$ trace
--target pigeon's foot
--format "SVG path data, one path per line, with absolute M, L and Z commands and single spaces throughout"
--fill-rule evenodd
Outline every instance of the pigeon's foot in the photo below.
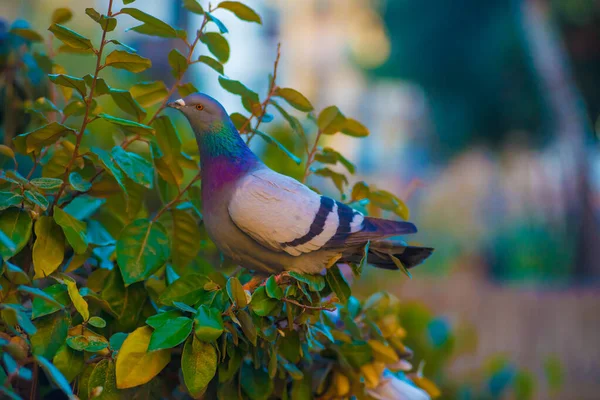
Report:
M 264 282 L 264 278 L 260 276 L 253 276 L 249 281 L 242 286 L 244 290 L 247 290 L 251 292 L 259 286 Z

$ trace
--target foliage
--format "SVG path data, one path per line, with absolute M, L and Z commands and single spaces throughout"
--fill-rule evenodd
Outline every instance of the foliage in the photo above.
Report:
M 347 173 L 354 174 L 355 166 L 335 149 L 320 146 L 321 136 L 340 133 L 357 138 L 368 136 L 368 129 L 332 105 L 317 113 L 309 100 L 297 90 L 277 86 L 278 51 L 265 98 L 242 83 L 224 75 L 224 65 L 230 57 L 226 26 L 218 19 L 221 12 L 232 13 L 241 20 L 261 24 L 261 16 L 244 4 L 228 0 L 207 8 L 192 0 L 182 2 L 187 11 L 204 16 L 195 37 L 131 6 L 116 11 L 111 0 L 105 14 L 88 7 L 84 12 L 97 26 L 99 38 L 88 38 L 67 26 L 74 13 L 62 8 L 53 13 L 47 39 L 21 21 L 10 29 L 1 62 L 13 75 L 5 75 L 3 131 L 5 142 L 0 151 L 8 166 L 0 174 L 0 290 L 2 366 L 0 372 L 1 392 L 10 398 L 33 397 L 54 388 L 73 398 L 185 398 L 256 399 L 279 398 L 376 398 L 385 371 L 410 371 L 411 351 L 405 346 L 397 299 L 380 292 L 362 302 L 352 296 L 347 279 L 352 272 L 358 275 L 368 260 L 350 268 L 334 266 L 324 275 L 309 276 L 293 273 L 272 276 L 257 288 L 249 271 L 213 268 L 221 260 L 201 225 L 200 182 L 195 151 L 186 154 L 187 144 L 168 117 L 161 114 L 170 96 L 194 93 L 196 88 L 184 79 L 190 65 L 200 63 L 218 72 L 220 86 L 239 97 L 247 114 L 234 113 L 231 117 L 248 142 L 259 136 L 282 157 L 301 167 L 304 182 L 312 173 L 330 179 L 346 201 L 376 212 L 389 211 L 408 219 L 408 208 L 395 195 L 359 182 L 349 191 Z M 139 81 L 125 89 L 120 79 L 109 83 L 99 73 L 116 69 L 139 75 L 153 66 L 150 60 L 111 36 L 122 15 L 128 15 L 139 22 L 131 31 L 181 42 L 185 52 L 173 49 L 166 54 L 174 81 L 170 87 L 161 81 Z M 273 109 L 300 139 L 306 153 L 300 156 L 259 127 L 274 121 Z M 72 76 L 54 57 L 63 53 L 92 58 L 96 67 L 85 76 Z M 439 391 L 419 372 L 408 385 L 419 385 L 434 398 Z M 197 54 L 201 43 L 209 54 Z M 135 0 L 123 0 L 125 7 Z M 42 370 L 48 379 L 39 378 Z

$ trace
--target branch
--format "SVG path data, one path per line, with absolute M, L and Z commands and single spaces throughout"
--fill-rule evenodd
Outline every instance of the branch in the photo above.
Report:
M 281 43 L 278 43 L 277 49 L 277 53 L 276 58 L 274 63 L 273 74 L 269 87 L 269 92 L 265 100 L 261 104 L 261 112 L 258 118 L 256 125 L 252 131 L 249 135 L 246 143 L 249 144 L 252 139 L 256 134 L 255 132 L 259 127 L 264 117 L 271 98 L 275 93 L 278 87 L 277 88 L 276 82 L 278 66 L 281 54 Z M 242 126 L 240 129 L 240 133 L 244 131 L 250 123 L 254 115 L 251 115 Z
M 72 156 L 65 169 L 65 173 L 63 178 L 63 182 L 58 191 L 50 208 L 50 214 L 52 215 L 54 206 L 56 206 L 67 185 L 70 172 L 74 162 L 79 157 L 78 153 L 81 142 L 84 135 L 85 129 L 89 122 L 88 118 L 93 98 L 94 91 L 99 73 L 102 68 L 101 61 L 104 48 L 107 42 L 106 40 L 107 30 L 103 29 L 100 46 L 96 54 L 97 59 L 96 62 L 96 66 L 92 82 L 90 86 L 90 92 L 85 102 L 85 110 L 81 126 L 78 133 L 76 133 L 76 141 Z M 112 11 L 113 0 L 109 0 L 108 10 L 107 14 L 111 17 Z
M 196 182 L 201 179 L 201 171 L 198 171 L 198 172 L 194 178 L 188 183 L 184 189 L 179 192 L 177 196 L 165 205 L 160 209 L 152 220 L 152 222 L 153 222 L 157 221 L 160 216 L 166 211 L 179 201 L 183 194 Z
M 329 311 L 333 311 L 337 308 L 333 306 L 326 307 L 328 306 L 310 306 L 302 304 L 294 300 L 285 297 L 281 299 L 281 300 L 287 303 L 293 304 L 306 310 L 318 310 L 322 311 L 325 310 Z
M 305 183 L 307 179 L 311 172 L 310 169 L 311 166 L 314 161 L 314 158 L 318 147 L 318 143 L 323 132 L 319 129 L 316 136 L 314 144 L 308 156 L 306 165 L 302 181 L 302 183 Z

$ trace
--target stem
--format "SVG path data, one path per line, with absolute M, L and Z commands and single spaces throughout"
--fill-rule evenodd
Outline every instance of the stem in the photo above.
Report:
M 183 194 L 197 181 L 201 179 L 201 171 L 198 171 L 198 172 L 194 178 L 189 182 L 183 190 L 179 191 L 178 195 L 160 209 L 152 220 L 152 222 L 153 222 L 157 221 L 162 214 L 179 201 Z
M 96 66 L 92 82 L 90 86 L 90 91 L 85 103 L 86 105 L 81 127 L 76 135 L 76 142 L 72 157 L 66 167 L 63 179 L 63 183 L 60 187 L 50 209 L 50 214 L 52 214 L 54 206 L 56 206 L 67 185 L 69 175 L 74 162 L 77 157 L 81 141 L 84 135 L 85 129 L 89 122 L 88 119 L 89 113 L 98 76 L 102 67 L 101 62 L 103 50 L 107 42 L 106 41 L 107 30 L 103 30 L 99 49 L 96 53 L 97 58 L 96 62 Z M 107 15 L 111 15 L 113 0 L 109 0 L 108 11 Z
M 302 304 L 294 300 L 287 298 L 283 297 L 285 298 L 282 298 L 282 301 L 292 304 L 307 310 L 318 310 L 322 311 L 325 310 L 330 311 L 334 311 L 336 308 L 332 306 L 328 307 L 324 306 L 311 306 Z
M 277 89 L 276 82 L 278 66 L 281 54 L 281 43 L 278 43 L 277 49 L 277 53 L 276 58 L 274 63 L 273 74 L 269 87 L 269 92 L 265 100 L 261 104 L 261 112 L 258 118 L 257 123 L 254 128 L 252 132 L 249 136 L 246 143 L 249 144 L 252 139 L 256 134 L 255 132 L 259 127 L 266 113 L 269 102 L 271 98 L 275 93 Z M 250 123 L 254 115 L 251 115 L 242 126 L 239 131 L 242 132 L 245 130 Z
M 305 183 L 307 178 L 310 174 L 310 167 L 314 161 L 314 159 L 317 149 L 319 140 L 323 132 L 319 129 L 316 136 L 314 144 L 308 156 L 306 165 L 303 178 L 301 183 Z

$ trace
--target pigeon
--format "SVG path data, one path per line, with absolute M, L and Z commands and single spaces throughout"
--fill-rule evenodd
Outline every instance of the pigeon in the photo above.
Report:
M 341 202 L 317 193 L 295 179 L 271 170 L 253 153 L 242 138 L 223 106 L 215 99 L 203 93 L 195 93 L 167 104 L 183 113 L 193 130 L 199 149 L 202 186 L 201 190 L 204 224 L 207 232 L 223 255 L 245 268 L 264 274 L 278 274 L 293 272 L 305 274 L 318 274 L 337 263 L 358 263 L 362 260 L 368 243 L 368 263 L 377 267 L 387 269 L 411 268 L 421 263 L 433 252 L 433 248 L 410 246 L 400 240 L 390 240 L 389 237 L 414 233 L 418 230 L 413 223 L 369 217 Z

